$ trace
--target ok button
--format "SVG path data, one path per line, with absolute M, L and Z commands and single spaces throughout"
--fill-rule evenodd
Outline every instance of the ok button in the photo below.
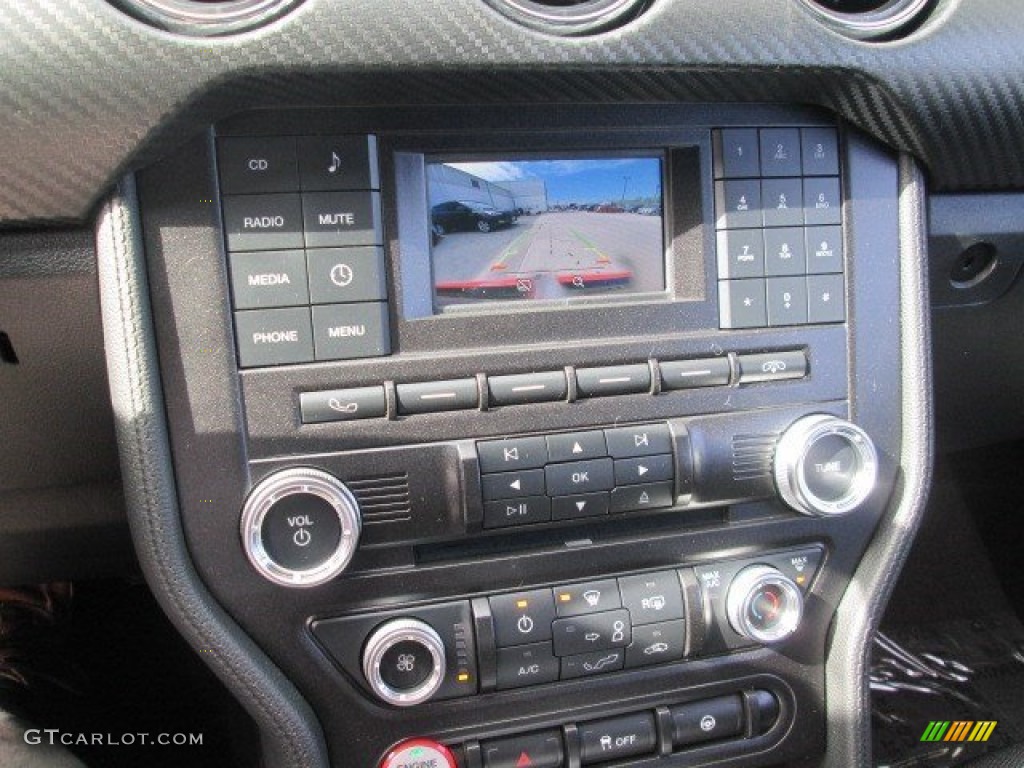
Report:
M 612 459 L 605 458 L 588 461 L 549 465 L 545 467 L 545 482 L 548 495 L 553 497 L 571 495 L 586 492 L 606 491 L 614 487 L 614 468 Z

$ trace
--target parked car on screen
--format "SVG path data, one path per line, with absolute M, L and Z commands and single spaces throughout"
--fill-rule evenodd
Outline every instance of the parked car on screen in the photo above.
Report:
M 500 211 L 492 206 L 474 201 L 447 201 L 432 207 L 432 227 L 435 234 L 442 235 L 449 232 L 468 231 L 490 232 L 496 229 L 513 225 L 517 217 L 510 211 Z

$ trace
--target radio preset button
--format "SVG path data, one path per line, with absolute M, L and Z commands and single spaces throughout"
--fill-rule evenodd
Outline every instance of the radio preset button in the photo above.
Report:
M 742 280 L 727 280 L 719 281 L 719 296 L 721 319 L 721 328 L 726 329 L 759 328 L 766 327 L 767 321 L 765 283 L 763 279 L 746 279 Z
M 553 655 L 551 642 L 545 642 L 508 648 L 497 648 L 497 689 L 502 690 L 528 686 L 556 681 L 559 675 L 560 665 L 559 660 Z
M 460 379 L 432 382 L 397 384 L 396 391 L 399 412 L 403 415 L 432 413 L 464 409 L 477 408 L 479 396 L 476 379 Z
M 543 467 L 548 461 L 546 442 L 544 437 L 522 437 L 495 441 L 477 442 L 477 450 L 482 472 L 486 473 Z
M 564 680 L 590 676 L 621 670 L 624 666 L 624 649 L 618 648 L 561 658 L 561 679 Z
M 761 183 L 756 179 L 719 181 L 715 183 L 716 207 L 717 216 L 716 229 L 740 229 L 759 228 L 763 226 L 761 194 Z
M 692 360 L 659 362 L 663 390 L 676 390 L 715 386 L 728 386 L 731 376 L 731 366 L 727 357 Z
M 560 618 L 571 617 L 614 610 L 622 607 L 617 582 L 613 579 L 604 580 L 564 586 L 554 588 L 556 612 Z
M 252 310 L 234 313 L 240 366 L 244 368 L 309 362 L 313 360 L 313 341 L 309 308 L 290 308 L 286 309 Z
M 375 246 L 314 249 L 307 252 L 310 300 L 314 304 L 379 301 L 387 299 L 383 249 Z
M 675 661 L 683 659 L 686 629 L 684 621 L 679 620 L 633 627 L 632 642 L 626 652 L 626 668 L 635 668 Z
M 802 165 L 804 176 L 836 176 L 839 172 L 838 143 L 837 133 L 835 128 L 801 128 Z
M 491 404 L 500 406 L 564 400 L 567 396 L 567 380 L 564 371 L 546 372 L 488 377 L 488 387 Z
M 295 306 L 303 306 L 309 303 L 305 257 L 303 250 L 229 253 L 232 288 L 235 308 L 240 310 Z
M 720 230 L 717 234 L 717 252 L 718 275 L 720 279 L 734 279 L 760 277 L 764 275 L 764 250 L 763 231 L 759 229 L 738 229 L 734 230 Z
M 672 482 L 657 482 L 615 487 L 611 493 L 611 514 L 618 514 L 628 512 L 671 507 L 674 503 L 674 491 Z
M 844 271 L 843 260 L 844 256 L 842 230 L 840 226 L 807 227 L 805 233 L 807 260 L 807 270 L 809 274 L 819 274 L 840 273 Z
M 298 138 L 298 163 L 301 188 L 305 191 L 366 190 L 380 189 L 375 136 L 356 135 L 332 137 L 312 136 Z
M 607 612 L 588 614 L 555 620 L 552 627 L 555 656 L 571 656 L 615 648 L 623 648 L 629 645 L 631 638 L 630 613 L 625 610 L 615 610 Z
M 684 609 L 682 597 L 682 589 L 678 574 L 674 570 L 654 573 L 618 578 L 623 605 L 629 612 L 634 626 L 684 619 Z
M 552 521 L 559 521 L 608 515 L 610 507 L 610 500 L 608 492 L 601 492 L 551 498 Z
M 303 247 L 302 214 L 299 194 L 272 194 L 268 195 L 249 195 L 233 196 L 227 195 L 223 197 L 223 215 L 228 251 L 284 250 Z
M 531 496 L 542 496 L 545 492 L 545 483 L 544 472 L 539 469 L 526 471 L 488 474 L 482 476 L 483 499 L 487 500 L 508 499 Z
M 621 486 L 672 480 L 674 476 L 674 462 L 671 453 L 644 457 L 616 460 L 614 464 L 615 481 L 617 485 Z
M 483 526 L 488 529 L 510 527 L 548 522 L 551 518 L 551 500 L 545 496 L 531 496 L 525 497 L 485 502 Z
M 779 351 L 770 353 L 747 355 L 741 355 L 737 358 L 740 372 L 739 379 L 741 384 L 804 378 L 808 371 L 808 365 L 805 353 L 801 351 Z
M 241 194 L 275 192 L 291 192 L 298 190 L 298 180 L 296 168 L 296 147 L 294 138 L 261 137 L 251 138 L 218 138 L 217 156 L 222 194 Z
M 594 368 L 576 368 L 577 389 L 580 397 L 595 397 L 649 392 L 651 385 L 650 369 L 645 363 Z
M 611 459 L 597 459 L 581 462 L 549 465 L 545 467 L 546 488 L 549 496 L 565 496 L 590 492 L 611 490 L 615 485 L 613 463 Z
M 807 278 L 808 296 L 808 317 L 810 323 L 840 323 L 845 321 L 845 293 L 844 276 L 840 274 L 830 274 L 828 275 L 811 275 Z
M 604 431 L 609 455 L 617 459 L 668 453 L 672 452 L 672 440 L 670 431 L 667 424 L 654 424 L 608 429 Z
M 579 728 L 581 755 L 581 762 L 583 766 L 654 753 L 658 742 L 654 716 L 650 711 L 600 721 L 581 724 Z
M 303 423 L 320 423 L 382 417 L 386 415 L 387 406 L 384 388 L 380 386 L 371 387 L 300 393 L 300 410 Z
M 555 434 L 546 436 L 549 461 L 554 462 L 568 462 L 607 457 L 607 450 L 604 433 L 598 430 L 594 431 Z
M 495 627 L 496 643 L 498 647 L 506 647 L 550 641 L 552 637 L 552 624 L 556 615 L 552 592 L 549 588 L 488 598 Z
M 769 177 L 801 176 L 801 152 L 800 131 L 796 128 L 777 128 L 775 129 L 761 129 L 760 134 L 760 156 L 762 176 Z
M 841 205 L 839 179 L 835 177 L 804 178 L 804 217 L 807 225 L 837 225 L 841 223 Z
M 715 178 L 733 178 L 756 177 L 760 175 L 759 152 L 759 141 L 757 129 L 725 129 L 714 132 Z
M 312 308 L 312 318 L 316 360 L 344 360 L 383 356 L 391 353 L 390 341 L 388 305 L 382 301 L 354 304 L 319 305 Z
M 775 229 L 766 230 L 764 234 L 765 242 L 765 275 L 770 276 L 804 275 L 806 271 L 806 262 L 804 232 L 801 227 Z
M 317 192 L 302 194 L 302 211 L 305 243 L 307 247 L 366 246 L 381 245 L 383 241 L 380 217 L 380 196 L 378 192 Z
M 766 287 L 768 322 L 770 327 L 801 325 L 806 324 L 808 316 L 806 279 L 802 276 L 796 277 L 786 277 L 770 278 L 766 280 Z
M 801 226 L 804 222 L 803 205 L 802 182 L 800 178 L 784 178 L 782 179 L 766 179 L 762 181 L 762 201 L 764 225 L 770 227 Z

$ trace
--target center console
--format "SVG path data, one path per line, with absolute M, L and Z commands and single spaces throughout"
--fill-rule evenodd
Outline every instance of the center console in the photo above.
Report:
M 232 118 L 139 176 L 140 207 L 183 532 L 195 567 L 209 591 L 313 707 L 335 766 L 506 768 L 582 766 L 779 765 L 825 752 L 825 665 L 834 613 L 883 513 L 898 470 L 900 420 L 897 168 L 893 156 L 822 113 L 772 107 L 565 107 L 308 110 L 250 113 Z

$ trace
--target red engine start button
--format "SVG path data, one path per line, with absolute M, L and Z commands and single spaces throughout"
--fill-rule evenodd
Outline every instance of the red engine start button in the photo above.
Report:
M 457 768 L 457 763 L 451 751 L 443 745 L 428 739 L 412 739 L 400 744 L 384 758 L 381 764 L 381 768 Z

